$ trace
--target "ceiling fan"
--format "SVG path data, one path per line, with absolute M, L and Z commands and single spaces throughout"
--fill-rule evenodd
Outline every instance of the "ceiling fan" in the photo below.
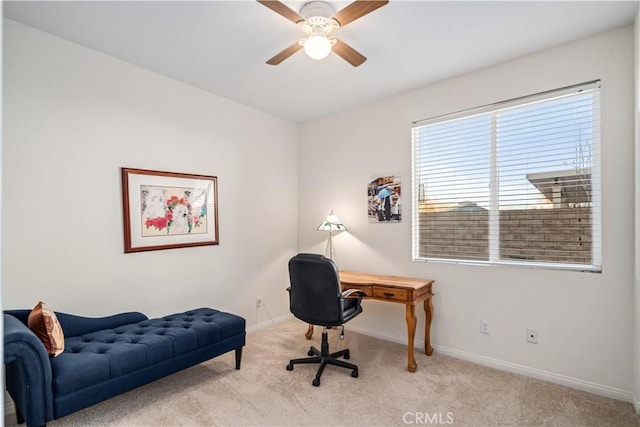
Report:
M 300 26 L 305 36 L 265 62 L 270 65 L 277 65 L 298 51 L 303 48 L 308 55 L 315 59 L 321 59 L 327 56 L 332 51 L 355 67 L 361 65 L 367 58 L 342 41 L 329 35 L 338 29 L 387 4 L 389 0 L 376 0 L 372 1 L 360 0 L 355 1 L 336 13 L 333 7 L 325 1 L 312 1 L 303 5 L 299 14 L 281 2 L 276 0 L 256 0 L 260 3 L 294 23 Z

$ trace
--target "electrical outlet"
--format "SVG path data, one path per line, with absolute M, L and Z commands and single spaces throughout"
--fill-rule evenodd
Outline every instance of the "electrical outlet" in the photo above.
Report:
M 263 307 L 263 303 L 261 297 L 256 297 L 255 303 L 255 307 L 258 308 L 259 308 Z
M 527 329 L 527 342 L 534 344 L 537 344 L 538 342 L 538 331 L 537 329 L 533 329 L 529 328 L 531 329 Z
M 480 324 L 480 332 L 484 334 L 490 334 L 490 323 L 486 321 L 481 321 Z

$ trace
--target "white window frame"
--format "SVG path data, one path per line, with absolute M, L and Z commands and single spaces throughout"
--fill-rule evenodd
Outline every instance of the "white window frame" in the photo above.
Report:
M 600 129 L 601 123 L 600 80 L 592 81 L 512 99 L 471 109 L 412 122 L 411 162 L 412 188 L 412 257 L 414 261 L 494 266 L 504 265 L 531 268 L 547 268 L 600 273 L 602 269 L 602 211 L 601 176 L 602 172 L 601 155 L 601 138 Z M 421 126 L 489 112 L 495 112 L 508 108 L 554 98 L 573 93 L 583 92 L 587 90 L 594 91 L 594 128 L 599 128 L 594 134 L 592 145 L 592 166 L 591 175 L 592 197 L 592 230 L 592 264 L 579 264 L 499 259 L 500 236 L 499 231 L 499 209 L 497 161 L 496 129 L 495 115 L 491 122 L 491 155 L 489 226 L 489 260 L 473 260 L 423 257 L 419 256 L 419 200 L 424 191 L 416 173 L 416 149 L 418 144 L 414 141 L 414 130 Z

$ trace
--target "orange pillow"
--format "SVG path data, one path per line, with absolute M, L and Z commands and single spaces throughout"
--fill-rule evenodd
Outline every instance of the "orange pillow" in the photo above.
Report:
M 39 302 L 30 313 L 28 317 L 28 327 L 42 342 L 45 347 L 48 354 L 54 357 L 60 355 L 64 350 L 64 336 L 62 328 L 54 312 L 43 302 Z

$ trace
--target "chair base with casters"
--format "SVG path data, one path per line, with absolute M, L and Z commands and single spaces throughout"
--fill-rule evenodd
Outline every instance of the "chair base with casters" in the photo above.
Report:
M 292 371 L 295 364 L 312 364 L 319 363 L 320 365 L 312 384 L 316 387 L 320 385 L 320 379 L 327 365 L 332 365 L 345 368 L 352 370 L 351 377 L 358 378 L 358 366 L 338 359 L 341 357 L 348 360 L 350 357 L 350 353 L 349 349 L 344 349 L 333 353 L 329 353 L 329 348 L 327 327 L 324 327 L 322 333 L 321 351 L 311 345 L 308 355 L 312 357 L 295 359 L 290 360 L 286 368 L 288 371 Z M 341 339 L 343 339 L 343 333 L 341 333 Z

